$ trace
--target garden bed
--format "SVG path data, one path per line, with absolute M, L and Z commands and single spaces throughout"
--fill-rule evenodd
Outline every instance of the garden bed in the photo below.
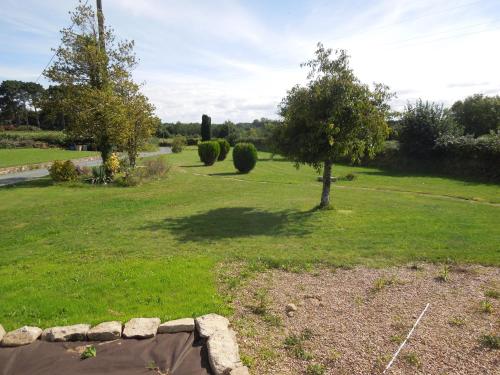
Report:
M 252 281 L 236 294 L 234 323 L 239 333 L 242 358 L 254 374 L 381 374 L 427 303 L 430 307 L 387 374 L 493 374 L 500 364 L 498 349 L 494 349 L 495 338 L 498 346 L 500 307 L 498 299 L 500 269 L 477 266 L 445 268 L 428 264 L 405 267 L 380 269 L 358 268 L 350 270 L 323 270 L 311 273 L 268 272 Z M 293 303 L 298 310 L 287 313 L 286 306 Z

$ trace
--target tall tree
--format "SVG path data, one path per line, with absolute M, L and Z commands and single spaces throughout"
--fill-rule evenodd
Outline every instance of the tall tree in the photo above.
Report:
M 40 100 L 43 93 L 44 89 L 41 85 L 34 82 L 27 82 L 11 80 L 5 80 L 0 86 L 0 109 L 2 112 L 2 119 L 8 122 L 17 124 L 18 125 L 24 124 L 29 125 L 29 118 L 30 112 L 34 111 L 37 121 L 37 125 L 39 126 L 38 110 L 40 105 Z
M 301 164 L 311 165 L 319 171 L 323 168 L 323 186 L 319 208 L 327 208 L 330 204 L 331 175 L 333 163 L 347 158 L 355 162 L 366 156 L 373 157 L 381 148 L 388 134 L 387 118 L 389 113 L 388 101 L 391 96 L 386 86 L 377 83 L 373 89 L 359 81 L 349 66 L 349 57 L 345 50 L 338 50 L 332 58 L 332 49 L 326 49 L 318 42 L 315 58 L 302 65 L 311 69 L 308 75 L 309 83 L 305 86 L 294 86 L 280 104 L 280 113 L 284 121 L 276 125 L 273 136 L 273 146 L 283 155 L 294 161 L 297 167 Z
M 211 138 L 211 118 L 207 115 L 203 114 L 205 115 L 202 115 L 201 134 L 202 141 L 209 141 Z
M 61 30 L 62 38 L 61 46 L 57 49 L 55 61 L 45 74 L 50 80 L 60 85 L 64 93 L 62 103 L 63 113 L 70 117 L 69 125 L 66 130 L 73 138 L 93 139 L 99 148 L 103 161 L 107 160 L 114 147 L 126 144 L 128 138 L 130 107 L 130 88 L 133 83 L 131 72 L 137 63 L 133 49 L 134 41 L 117 41 L 112 29 L 106 27 L 99 38 L 99 28 L 96 18 L 96 14 L 91 6 L 84 5 L 82 1 L 71 15 L 74 27 Z

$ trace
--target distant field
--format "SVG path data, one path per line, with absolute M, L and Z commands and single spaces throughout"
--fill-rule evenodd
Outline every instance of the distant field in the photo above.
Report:
M 97 155 L 97 152 L 78 152 L 52 148 L 50 149 L 39 149 L 32 148 L 28 149 L 0 149 L 0 168 L 5 167 L 17 166 L 40 163 L 53 161 L 56 160 L 61 160 L 74 159 Z
M 213 312 L 229 313 L 229 305 L 225 296 L 220 294 L 217 282 L 228 261 L 255 267 L 302 268 L 317 264 L 339 266 L 363 265 L 381 267 L 417 261 L 472 263 L 499 266 L 500 214 L 500 186 L 444 178 L 390 174 L 378 169 L 347 166 L 334 166 L 335 176 L 353 173 L 358 177 L 353 181 L 338 181 L 332 189 L 333 211 L 313 211 L 320 198 L 321 186 L 312 168 L 295 169 L 291 163 L 280 159 L 270 161 L 269 154 L 262 153 L 254 171 L 247 175 L 236 174 L 230 158 L 211 167 L 201 166 L 194 148 L 178 154 L 165 156 L 174 167 L 167 178 L 137 187 L 95 186 L 84 184 L 54 184 L 47 178 L 0 189 L 0 320 L 7 330 L 26 324 L 44 327 L 82 322 L 95 323 L 107 320 L 125 320 L 134 316 L 157 316 L 168 319 Z

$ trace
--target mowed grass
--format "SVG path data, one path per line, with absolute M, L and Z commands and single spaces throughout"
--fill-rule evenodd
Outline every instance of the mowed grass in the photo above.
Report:
M 64 160 L 82 158 L 99 154 L 95 152 L 88 152 L 84 151 L 80 152 L 66 150 L 54 148 L 46 149 L 27 148 L 25 149 L 0 149 L 0 168 L 6 167 L 26 165 L 47 162 L 58 160 Z
M 499 206 L 491 203 L 499 202 L 500 187 L 496 185 L 476 184 L 435 177 L 386 175 L 380 170 L 347 166 L 335 166 L 335 176 L 353 172 L 359 177 L 354 181 L 337 182 L 332 191 L 333 211 L 312 211 L 319 201 L 321 186 L 313 169 L 307 168 L 295 169 L 289 162 L 269 159 L 269 155 L 261 153 L 256 169 L 247 175 L 236 174 L 230 159 L 210 167 L 201 166 L 194 149 L 166 157 L 175 166 L 168 178 L 141 186 L 128 188 L 81 185 L 53 185 L 48 178 L 0 190 L 0 323 L 9 329 L 28 324 L 44 327 L 82 322 L 95 323 L 111 319 L 124 321 L 135 316 L 160 316 L 163 320 L 214 312 L 226 314 L 230 311 L 224 296 L 218 292 L 217 279 L 226 263 L 236 261 L 252 265 L 299 268 L 318 263 L 335 266 L 365 265 L 384 266 L 416 261 L 477 263 L 498 266 L 500 262 Z

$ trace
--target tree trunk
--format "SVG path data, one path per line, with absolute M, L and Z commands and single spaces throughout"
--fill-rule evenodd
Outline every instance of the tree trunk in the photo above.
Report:
M 324 162 L 323 181 L 323 186 L 320 205 L 319 204 L 319 208 L 323 209 L 324 208 L 328 208 L 330 205 L 330 198 L 331 178 L 332 164 L 329 160 Z

